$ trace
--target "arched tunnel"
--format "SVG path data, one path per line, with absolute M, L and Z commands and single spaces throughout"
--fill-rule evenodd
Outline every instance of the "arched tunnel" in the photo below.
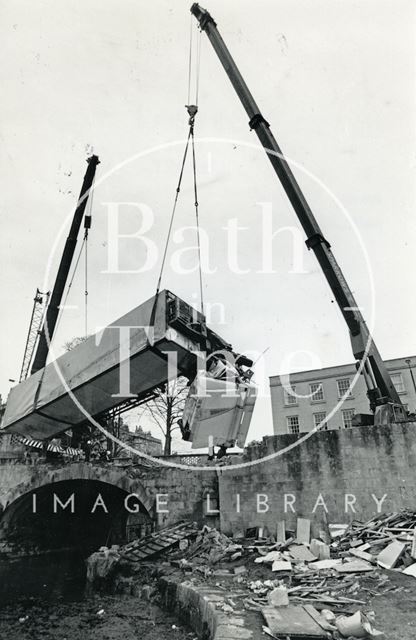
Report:
M 68 479 L 41 486 L 25 493 L 13 501 L 4 511 L 0 526 L 0 537 L 15 548 L 25 551 L 43 551 L 63 549 L 77 549 L 84 557 L 104 545 L 121 544 L 132 539 L 146 535 L 152 531 L 152 518 L 136 494 L 128 492 L 113 484 L 93 479 Z

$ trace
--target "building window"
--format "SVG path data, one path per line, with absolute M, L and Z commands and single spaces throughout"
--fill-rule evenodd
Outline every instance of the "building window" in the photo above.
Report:
M 337 380 L 338 393 L 338 397 L 341 398 L 345 396 L 345 394 L 347 398 L 352 396 L 351 395 L 350 384 L 350 379 L 348 378 L 343 378 L 345 379 L 341 379 Z
M 393 373 L 391 374 L 391 378 L 395 388 L 398 393 L 405 393 L 405 388 L 402 373 L 398 372 L 399 373 Z
M 295 415 L 297 416 L 288 416 L 287 418 L 287 422 L 288 432 L 293 434 L 297 434 L 300 432 L 299 423 L 299 416 Z
M 324 399 L 324 395 L 322 383 L 318 382 L 319 383 L 312 383 L 309 385 L 310 389 L 310 397 L 312 402 L 317 401 L 323 401 Z
M 298 398 L 294 394 L 296 391 L 296 385 L 293 385 L 289 388 L 291 388 L 292 393 L 285 389 L 284 390 L 284 401 L 286 406 L 290 406 L 297 405 L 298 403 Z
M 319 428 L 324 421 L 326 417 L 326 412 L 313 413 L 314 425 L 315 428 Z M 324 423 L 322 427 L 322 431 L 328 429 L 328 423 Z
M 354 417 L 355 413 L 355 409 L 345 409 L 343 410 L 342 411 L 342 416 L 343 424 L 344 428 L 348 428 L 352 427 L 352 418 Z

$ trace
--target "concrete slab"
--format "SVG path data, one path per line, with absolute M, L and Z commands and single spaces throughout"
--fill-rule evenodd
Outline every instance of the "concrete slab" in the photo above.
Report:
M 309 519 L 302 518 L 298 518 L 297 521 L 296 542 L 303 544 L 308 544 L 309 546 L 310 540 L 310 532 L 311 524 Z
M 382 567 L 387 569 L 391 569 L 395 567 L 399 559 L 403 553 L 406 547 L 406 545 L 396 541 L 394 541 L 381 551 L 377 557 L 377 561 L 378 565 Z
M 315 638 L 323 639 L 327 637 L 326 633 L 302 606 L 297 606 L 289 605 L 288 607 L 280 608 L 265 607 L 261 610 L 269 629 L 275 637 L 283 637 L 287 636 Z

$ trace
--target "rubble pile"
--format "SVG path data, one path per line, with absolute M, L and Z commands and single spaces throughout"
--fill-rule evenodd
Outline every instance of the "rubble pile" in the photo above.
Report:
M 367 605 L 370 598 L 405 588 L 392 584 L 387 570 L 391 569 L 416 577 L 416 512 L 404 511 L 398 513 L 378 515 L 365 523 L 355 521 L 348 525 L 329 525 L 328 532 L 320 531 L 319 537 L 311 539 L 309 519 L 298 518 L 296 531 L 287 531 L 283 522 L 279 522 L 275 537 L 261 527 L 249 530 L 246 537 L 231 538 L 208 526 L 198 530 L 194 523 L 183 523 L 158 532 L 113 551 L 101 549 L 99 554 L 94 554 L 89 572 L 96 577 L 107 575 L 107 568 L 130 563 L 131 571 L 137 573 L 149 557 L 157 557 L 161 565 L 166 565 L 183 570 L 191 582 L 202 583 L 224 590 L 224 600 L 217 605 L 224 613 L 237 614 L 245 610 L 259 612 L 264 620 L 263 633 L 274 638 L 310 637 L 319 638 L 377 638 L 384 635 L 375 628 L 374 614 Z
M 87 584 L 95 584 L 106 579 L 112 572 L 120 560 L 119 547 L 118 545 L 113 545 L 110 549 L 104 546 L 100 547 L 100 549 L 89 556 L 86 561 L 87 571 Z
M 186 545 L 184 549 L 170 554 L 170 559 L 174 561 L 177 557 L 186 562 L 181 562 L 179 566 L 185 566 L 189 564 L 207 565 L 211 566 L 221 561 L 234 561 L 243 557 L 244 551 L 243 545 L 234 543 L 231 539 L 214 528 L 205 525 L 198 534 L 194 542 L 189 545 Z
M 86 562 L 87 566 L 87 583 L 92 584 L 110 577 L 118 565 L 129 566 L 138 565 L 140 562 L 159 555 L 180 543 L 196 535 L 198 531 L 196 523 L 182 522 L 172 527 L 166 528 L 135 540 L 123 546 L 113 545 L 109 550 L 106 546 L 102 546 L 99 550 L 88 557 Z
M 189 522 L 182 522 L 174 526 L 162 529 L 154 532 L 142 538 L 137 539 L 123 546 L 120 551 L 121 560 L 125 562 L 138 562 L 160 554 L 175 546 L 183 540 L 187 541 L 198 534 L 197 524 Z
M 221 610 L 231 614 L 237 613 L 243 609 L 260 612 L 264 619 L 263 632 L 271 637 L 297 637 L 299 633 L 319 638 L 377 638 L 385 635 L 374 627 L 374 612 L 365 610 L 368 597 L 380 596 L 398 588 L 391 585 L 385 569 L 396 568 L 405 572 L 413 566 L 414 539 L 415 513 L 406 511 L 401 513 L 381 515 L 366 523 L 354 522 L 350 525 L 335 525 L 330 527 L 330 536 L 321 531 L 320 538 L 310 539 L 310 523 L 304 519 L 298 518 L 297 532 L 288 534 L 280 525 L 280 542 L 275 541 L 279 535 L 265 537 L 263 528 L 256 529 L 257 538 L 238 540 L 238 544 L 216 530 L 205 527 L 187 548 L 169 555 L 170 563 L 196 575 L 202 571 L 206 579 L 231 578 L 236 586 L 224 603 L 218 605 Z
M 399 513 L 382 514 L 364 523 L 353 522 L 344 533 L 332 545 L 337 552 L 339 556 L 352 556 L 362 561 L 362 566 L 365 563 L 376 564 L 382 568 L 399 570 L 406 574 L 416 577 L 416 511 L 405 510 Z

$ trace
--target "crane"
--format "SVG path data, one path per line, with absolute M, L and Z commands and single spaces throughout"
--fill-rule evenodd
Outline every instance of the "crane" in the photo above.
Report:
M 201 7 L 197 2 L 191 6 L 191 12 L 198 21 L 201 31 L 205 32 L 234 88 L 249 118 L 250 129 L 255 131 L 280 181 L 306 235 L 306 244 L 309 250 L 313 250 L 348 327 L 353 354 L 357 362 L 357 367 L 363 374 L 368 390 L 367 394 L 370 402 L 370 407 L 374 414 L 374 421 L 376 425 L 406 420 L 407 414 L 379 352 L 370 333 L 360 309 L 348 284 L 331 250 L 331 245 L 325 237 L 297 181 L 270 128 L 245 82 L 217 28 L 217 24 L 207 10 Z
M 33 361 L 31 372 L 32 375 L 44 367 L 48 356 L 49 346 L 52 339 L 58 318 L 59 310 L 76 246 L 78 235 L 90 192 L 94 179 L 99 159 L 97 155 L 92 155 L 87 160 L 88 166 L 83 181 L 82 187 L 69 232 L 64 248 L 53 289 L 50 298 Z M 86 221 L 87 226 L 90 221 Z
M 36 346 L 39 339 L 42 324 L 50 293 L 43 293 L 37 288 L 34 300 L 33 308 L 27 336 L 23 360 L 19 380 L 20 383 L 28 377 L 31 363 Z

